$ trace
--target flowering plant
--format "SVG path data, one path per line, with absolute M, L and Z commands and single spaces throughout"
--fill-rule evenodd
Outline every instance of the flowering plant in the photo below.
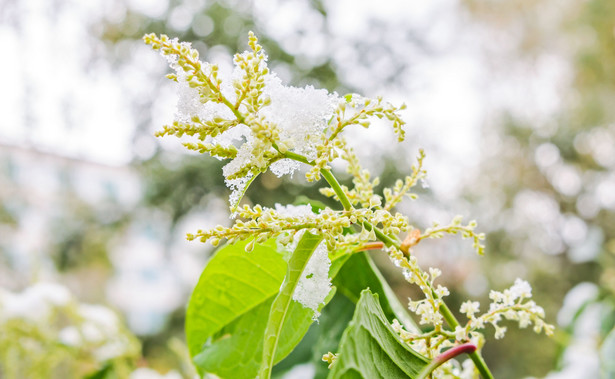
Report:
M 504 319 L 517 321 L 522 328 L 533 323 L 535 332 L 553 333 L 553 327 L 544 321 L 544 310 L 532 301 L 530 284 L 520 279 L 504 292 L 490 291 L 491 305 L 485 313 L 479 314 L 479 302 L 465 301 L 460 310 L 469 320 L 461 325 L 444 301 L 450 290 L 434 282 L 442 274 L 438 268 L 421 269 L 411 250 L 423 240 L 455 233 L 472 240 L 475 250 L 483 255 L 482 234 L 475 232 L 476 222 L 463 223 L 459 216 L 446 226 L 436 225 L 422 232 L 411 225 L 407 217 L 392 210 L 406 196 L 417 197 L 409 191 L 427 175 L 423 167 L 424 154 L 421 150 L 410 175 L 377 193 L 379 181 L 360 165 L 356 154 L 343 135 L 354 126 L 370 127 L 375 118 L 389 121 L 400 142 L 404 140 L 404 123 L 399 112 L 406 107 L 351 94 L 342 97 L 309 86 L 300 88 L 286 86 L 267 68 L 267 58 L 253 33 L 249 33 L 249 50 L 234 56 L 235 69 L 231 78 L 223 78 L 216 65 L 203 62 L 190 44 L 150 33 L 143 40 L 164 55 L 175 72 L 167 76 L 179 85 L 179 101 L 175 121 L 157 134 L 194 137 L 183 144 L 186 148 L 229 161 L 222 170 L 231 192 L 230 203 L 234 225 L 189 233 L 187 238 L 217 245 L 225 239 L 227 245 L 218 251 L 205 268 L 188 305 L 186 323 L 187 343 L 197 370 L 223 377 L 246 377 L 270 378 L 273 367 L 296 348 L 314 321 L 320 318 L 322 331 L 337 338 L 324 338 L 320 355 L 329 365 L 328 377 L 388 377 L 435 378 L 492 376 L 480 353 L 485 340 L 480 332 L 489 323 L 496 329 L 495 338 L 503 337 L 507 328 L 499 324 Z M 314 182 L 324 179 L 327 185 L 319 192 L 340 202 L 341 210 L 317 204 L 262 206 L 241 205 L 241 199 L 255 178 L 268 170 L 279 176 L 291 174 L 303 165 L 307 166 L 306 181 Z M 419 286 L 424 297 L 410 300 L 408 308 L 418 318 L 418 326 L 399 303 L 365 251 L 376 248 L 387 254 L 409 283 Z M 352 188 L 339 183 L 329 164 L 338 158 L 346 162 L 346 172 L 352 176 Z M 471 358 L 462 364 L 451 358 L 467 352 Z

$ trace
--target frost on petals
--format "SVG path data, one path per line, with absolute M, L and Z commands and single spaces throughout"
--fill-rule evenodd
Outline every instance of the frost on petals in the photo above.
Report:
M 329 293 L 331 289 L 331 280 L 329 277 L 329 270 L 331 262 L 328 256 L 327 248 L 325 243 L 321 242 L 313 253 L 304 270 L 293 294 L 293 299 L 301 304 L 305 307 L 314 310 L 314 320 L 321 314 L 318 311 L 319 306 L 324 303 L 326 297 Z
M 283 85 L 280 79 L 274 74 L 268 74 L 265 79 L 264 94 L 271 99 L 271 104 L 263 108 L 260 113 L 267 119 L 277 125 L 280 129 L 280 136 L 282 141 L 287 141 L 291 150 L 312 159 L 316 157 L 315 147 L 320 141 L 329 120 L 332 116 L 340 100 L 338 96 L 330 94 L 325 89 L 315 89 L 312 85 L 301 88 Z M 293 170 L 287 165 L 291 162 L 281 161 L 280 167 L 276 168 L 278 174 L 289 173 Z
M 308 217 L 313 217 L 314 213 L 312 211 L 312 207 L 309 205 L 288 205 L 284 206 L 276 202 L 275 207 L 275 211 L 280 215 L 284 217 L 301 217 L 303 218 Z

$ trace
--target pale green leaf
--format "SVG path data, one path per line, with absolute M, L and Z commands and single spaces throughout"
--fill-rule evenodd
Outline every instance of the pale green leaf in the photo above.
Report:
M 196 286 L 189 302 L 186 317 L 186 334 L 189 351 L 192 356 L 198 354 L 209 338 L 224 327 L 276 295 L 286 272 L 286 263 L 281 254 L 277 252 L 273 241 L 263 245 L 257 244 L 251 253 L 246 253 L 244 249 L 247 241 L 243 241 L 232 245 L 228 245 L 219 250 L 213 258 L 209 261 Z

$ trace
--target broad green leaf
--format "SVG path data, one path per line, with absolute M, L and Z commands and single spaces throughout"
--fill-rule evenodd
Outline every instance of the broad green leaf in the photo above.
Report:
M 372 260 L 366 252 L 354 253 L 345 263 L 333 281 L 334 285 L 338 288 L 338 292 L 343 294 L 355 303 L 358 301 L 361 293 L 364 289 L 368 288 L 374 293 L 379 294 L 379 301 L 382 308 L 387 319 L 391 321 L 395 318 L 409 330 L 417 330 L 416 325 L 411 318 Z
M 601 378 L 608 379 L 615 379 L 615 329 L 612 329 L 606 337 L 603 342 L 600 350 L 601 372 Z
M 246 253 L 244 249 L 247 241 L 243 241 L 232 245 L 228 245 L 219 250 L 213 258 L 209 261 L 194 290 L 188 305 L 186 317 L 186 334 L 187 342 L 190 353 L 193 357 L 201 351 L 203 346 L 215 333 L 268 300 L 278 292 L 286 271 L 286 263 L 281 254 L 277 252 L 273 241 L 262 245 L 256 244 L 254 250 L 250 253 Z
M 288 356 L 274 366 L 272 370 L 271 378 L 276 379 L 288 379 L 287 375 L 289 370 L 293 369 L 298 365 L 302 365 L 311 362 L 312 360 L 313 351 L 312 350 L 321 332 L 319 328 L 322 318 L 322 313 L 318 320 L 318 322 L 312 323 L 310 327 L 300 342 L 292 351 Z M 323 309 L 323 313 L 327 311 L 331 305 L 331 302 L 325 307 Z
M 230 324 L 214 335 L 211 342 L 205 345 L 201 352 L 194 357 L 195 364 L 201 371 L 213 373 L 222 378 L 252 378 L 256 377 L 263 355 L 263 339 L 269 314 L 274 297 L 272 296 L 267 301 Z M 304 308 L 300 303 L 292 302 L 289 308 L 287 319 L 282 329 L 280 340 L 274 362 L 279 362 L 289 354 L 302 339 L 312 322 L 312 310 Z
M 321 360 L 323 354 L 337 351 L 343 332 L 352 318 L 355 308 L 355 304 L 359 299 L 361 291 L 366 288 L 378 294 L 380 303 L 388 320 L 396 318 L 403 323 L 405 318 L 407 324 L 412 328 L 413 322 L 367 253 L 356 253 L 354 254 L 346 254 L 333 261 L 330 272 L 338 291 L 319 317 L 319 323 L 311 326 L 306 336 L 289 356 L 281 363 L 286 371 L 294 365 L 310 362 L 316 367 L 315 379 L 326 378 L 329 373 L 326 363 Z M 306 350 L 312 350 L 312 359 L 307 358 Z M 335 276 L 339 273 L 339 277 Z
M 322 240 L 322 236 L 312 234 L 306 231 L 301 238 L 289 261 L 286 275 L 279 293 L 273 302 L 265 332 L 263 354 L 263 358 L 259 372 L 259 378 L 269 378 L 271 374 L 271 370 L 274 364 L 274 359 L 282 333 L 282 328 L 289 313 L 289 308 L 293 302 L 292 297 L 296 287 L 307 264 L 314 251 Z M 288 318 L 291 322 L 293 318 Z
M 338 357 L 330 373 L 328 378 L 354 378 L 375 379 L 414 378 L 429 361 L 425 358 L 408 347 L 391 327 L 383 312 L 378 299 L 378 295 L 373 294 L 368 290 L 363 290 L 356 307 L 352 321 L 344 333 L 338 352 Z
M 279 291 L 287 270 L 287 264 L 283 257 L 283 253 L 277 252 L 274 241 L 270 241 L 263 245 L 256 244 L 253 252 L 247 254 L 244 250 L 247 241 L 221 248 L 207 265 L 191 297 L 186 318 L 186 333 L 189 350 L 199 371 L 213 373 L 222 378 L 254 378 L 257 374 L 263 355 L 263 339 L 272 303 Z M 312 323 L 313 310 L 304 308 L 300 303 L 292 302 L 282 329 L 275 355 L 274 363 L 278 362 L 288 355 L 301 340 Z M 331 273 L 344 262 L 347 256 L 343 256 L 332 263 Z M 333 290 L 325 302 L 329 301 L 335 292 Z

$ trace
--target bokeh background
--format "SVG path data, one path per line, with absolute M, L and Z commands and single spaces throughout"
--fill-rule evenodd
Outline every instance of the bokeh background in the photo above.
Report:
M 221 70 L 231 70 L 232 54 L 247 48 L 247 31 L 254 30 L 269 55 L 269 66 L 287 83 L 300 87 L 309 84 L 342 94 L 353 92 L 406 103 L 407 141 L 395 147 L 392 132 L 384 129 L 357 130 L 352 138 L 365 164 L 387 184 L 408 172 L 420 146 L 427 152 L 428 186 L 418 189 L 420 199 L 402 203 L 400 209 L 421 229 L 436 221 L 445 223 L 458 214 L 479 221 L 479 228 L 487 234 L 487 256 L 475 257 L 469 244 L 453 238 L 422 244 L 416 249 L 421 264 L 443 267 L 443 283 L 451 289 L 451 309 L 469 297 L 486 303 L 489 289 L 505 289 L 519 276 L 533 284 L 535 300 L 546 308 L 548 321 L 559 326 L 554 339 L 511 327 L 505 340 L 490 342 L 484 356 L 498 378 L 540 377 L 559 378 L 597 377 L 601 368 L 600 349 L 615 320 L 615 4 L 612 0 L 439 0 L 435 1 L 237 0 L 0 0 L 0 285 L 5 293 L 18 294 L 38 282 L 62 283 L 79 302 L 101 304 L 115 310 L 142 345 L 142 357 L 135 363 L 163 374 L 191 375 L 182 355 L 183 316 L 187 300 L 212 250 L 210 246 L 184 240 L 185 233 L 230 222 L 220 161 L 185 152 L 176 139 L 155 140 L 153 132 L 172 119 L 176 102 L 174 84 L 164 78 L 167 62 L 141 42 L 143 33 L 164 33 L 192 43 L 204 60 L 220 63 Z M 293 202 L 301 195 L 322 200 L 314 186 L 306 186 L 301 174 L 281 179 L 267 173 L 250 188 L 247 201 L 270 205 Z M 385 258 L 379 261 L 404 303 L 413 294 Z

